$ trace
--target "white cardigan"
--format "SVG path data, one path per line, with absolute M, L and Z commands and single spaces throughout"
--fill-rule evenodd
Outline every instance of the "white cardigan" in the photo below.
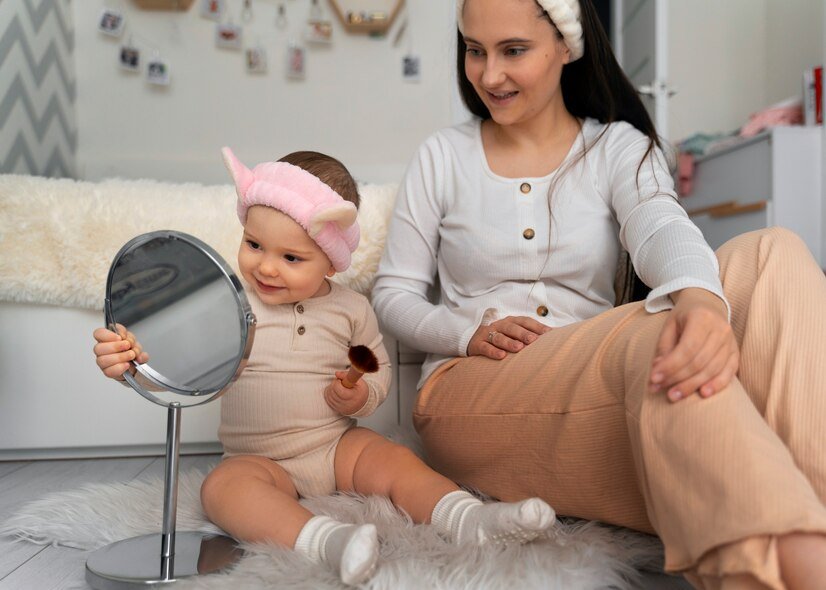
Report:
M 423 366 L 419 387 L 442 361 L 465 354 L 469 340 L 480 324 L 510 315 L 526 315 L 555 328 L 596 316 L 614 306 L 613 284 L 621 246 L 628 251 L 639 277 L 652 288 L 645 307 L 651 313 L 672 308 L 670 294 L 688 287 L 704 288 L 724 300 L 716 257 L 678 202 L 663 154 L 658 148 L 640 165 L 649 138 L 625 122 L 605 125 L 588 118 L 561 167 L 542 178 L 505 178 L 490 171 L 481 141 L 481 121 L 477 119 L 437 132 L 424 142 L 410 165 L 400 189 L 371 298 L 383 325 L 403 342 L 429 354 Z M 548 195 L 553 178 L 562 171 L 554 185 L 549 207 Z M 586 145 L 586 156 L 576 161 Z

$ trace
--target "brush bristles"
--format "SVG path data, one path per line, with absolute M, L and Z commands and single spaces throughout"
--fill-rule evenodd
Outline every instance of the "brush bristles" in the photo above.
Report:
M 373 373 L 379 370 L 379 366 L 378 359 L 369 347 L 362 345 L 358 345 L 350 347 L 348 354 L 348 358 L 352 366 L 359 371 L 363 373 Z

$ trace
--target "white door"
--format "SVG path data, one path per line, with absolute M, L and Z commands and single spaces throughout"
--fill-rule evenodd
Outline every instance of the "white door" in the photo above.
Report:
M 614 0 L 613 8 L 614 19 L 613 36 L 617 57 L 626 74 L 637 89 L 656 126 L 658 134 L 662 137 L 668 137 L 668 98 L 672 94 L 667 85 L 668 75 L 667 71 L 668 41 L 666 0 Z

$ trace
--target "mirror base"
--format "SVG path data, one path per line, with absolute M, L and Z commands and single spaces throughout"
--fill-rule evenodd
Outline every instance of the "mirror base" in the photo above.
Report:
M 175 555 L 170 559 L 162 559 L 161 554 L 163 534 L 152 534 L 135 537 L 115 542 L 92 553 L 86 561 L 86 581 L 95 590 L 118 590 L 140 587 L 145 588 L 171 584 L 183 577 L 218 572 L 236 563 L 243 553 L 234 540 L 225 536 L 192 531 L 176 532 L 175 541 Z

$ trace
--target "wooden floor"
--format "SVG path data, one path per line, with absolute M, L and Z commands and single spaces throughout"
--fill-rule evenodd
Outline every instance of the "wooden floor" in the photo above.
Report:
M 149 477 L 163 477 L 164 457 L 142 457 L 80 460 L 0 462 L 0 522 L 5 521 L 22 504 L 52 491 L 72 489 L 88 483 L 117 483 Z M 43 546 L 13 541 L 7 538 L 0 538 L 0 590 L 88 590 L 84 577 L 87 552 L 63 547 Z M 691 588 L 684 580 L 658 575 L 646 575 L 642 588 L 649 590 L 685 590 Z M 219 462 L 219 455 L 181 456 L 181 471 L 196 468 L 206 471 Z

